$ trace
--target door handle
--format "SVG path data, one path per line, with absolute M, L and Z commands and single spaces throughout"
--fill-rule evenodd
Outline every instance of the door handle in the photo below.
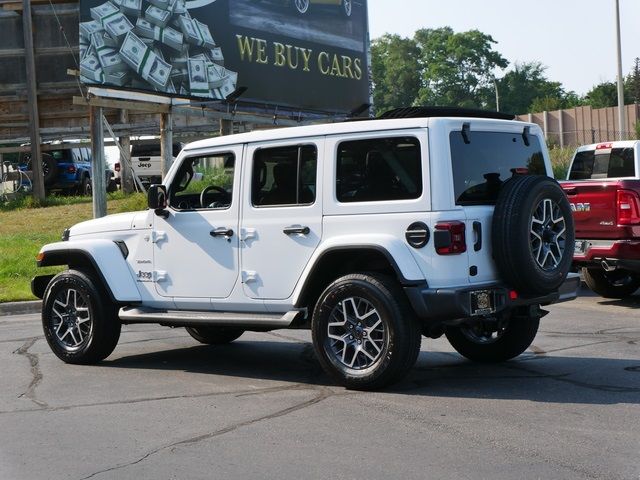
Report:
M 225 227 L 220 227 L 210 231 L 210 235 L 213 237 L 221 237 L 219 236 L 225 237 L 229 242 L 234 233 L 233 229 L 228 229 Z
M 286 227 L 283 231 L 284 234 L 289 235 L 299 234 L 303 235 L 307 235 L 310 233 L 310 229 L 308 226 L 292 225 L 293 226 Z
M 474 244 L 474 251 L 480 251 L 482 247 L 482 223 L 474 220 L 473 225 L 473 230 L 475 234 L 476 238 L 476 240 Z

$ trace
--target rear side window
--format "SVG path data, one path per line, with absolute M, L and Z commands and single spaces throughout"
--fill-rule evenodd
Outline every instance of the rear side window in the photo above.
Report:
M 635 175 L 634 160 L 634 152 L 633 148 L 614 148 L 609 150 L 591 150 L 578 152 L 575 157 L 570 171 L 569 180 L 581 180 L 625 177 L 632 177 Z
M 419 139 L 413 137 L 393 137 L 341 142 L 338 147 L 336 188 L 337 200 L 341 203 L 403 200 L 420 198 L 423 188 L 422 182 L 421 151 Z
M 309 205 L 315 202 L 316 194 L 317 150 L 314 145 L 303 145 L 261 149 L 256 152 L 254 158 L 252 177 L 252 204 L 259 207 L 276 206 Z
M 527 136 L 529 145 L 526 145 L 525 139 L 522 134 L 499 132 L 476 132 L 472 130 L 467 133 L 468 144 L 460 131 L 451 132 L 450 136 L 451 156 L 456 204 L 461 205 L 495 204 L 502 184 L 513 176 L 514 169 L 527 169 L 528 173 L 534 175 L 546 175 L 543 152 L 537 136 L 531 135 Z

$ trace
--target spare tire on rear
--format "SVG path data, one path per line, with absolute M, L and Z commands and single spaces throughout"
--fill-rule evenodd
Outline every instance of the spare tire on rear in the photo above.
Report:
M 499 273 L 507 285 L 524 294 L 547 294 L 557 290 L 566 278 L 572 263 L 575 237 L 573 218 L 569 202 L 558 182 L 546 176 L 530 175 L 523 176 L 515 175 L 504 184 L 498 197 L 493 218 L 492 230 L 493 256 Z

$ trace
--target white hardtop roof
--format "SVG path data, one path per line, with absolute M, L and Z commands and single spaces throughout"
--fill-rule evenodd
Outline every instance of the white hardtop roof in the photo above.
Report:
M 626 140 L 624 141 L 607 141 L 601 142 L 580 146 L 576 149 L 579 151 L 584 151 L 595 150 L 598 146 L 603 145 L 611 145 L 611 148 L 631 148 L 640 143 L 640 140 Z
M 191 151 L 222 146 L 290 139 L 296 138 L 315 137 L 339 134 L 361 133 L 385 130 L 397 130 L 417 128 L 428 128 L 433 122 L 448 121 L 495 123 L 526 125 L 536 125 L 514 120 L 503 120 L 468 117 L 426 117 L 424 118 L 392 119 L 355 121 L 312 125 L 308 126 L 279 128 L 211 138 L 190 143 L 184 147 L 183 151 Z

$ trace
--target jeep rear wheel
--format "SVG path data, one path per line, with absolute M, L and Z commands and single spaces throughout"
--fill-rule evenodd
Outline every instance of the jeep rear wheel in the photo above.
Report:
M 421 337 L 420 329 L 403 292 L 394 280 L 386 277 L 362 274 L 350 274 L 337 279 L 321 294 L 314 311 L 312 321 L 312 333 L 315 350 L 324 369 L 341 384 L 349 388 L 362 390 L 380 388 L 400 380 L 415 363 L 420 349 Z
M 498 271 L 507 284 L 523 293 L 546 294 L 557 290 L 567 277 L 573 257 L 574 235 L 574 227 L 572 214 L 569 203 L 560 185 L 554 180 L 545 176 L 532 175 L 528 176 L 515 176 L 506 182 L 499 195 L 494 212 L 492 229 L 493 245 L 493 255 Z
M 92 184 L 90 179 L 88 176 L 84 176 L 81 183 L 80 190 L 81 195 L 87 196 L 91 196 L 92 194 Z
M 640 275 L 629 271 L 621 270 L 616 270 L 612 272 L 607 272 L 600 268 L 583 268 L 582 270 L 585 282 L 590 289 L 605 298 L 615 298 L 620 299 L 628 297 L 637 291 L 640 286 Z
M 199 342 L 204 344 L 217 345 L 227 344 L 232 342 L 241 336 L 244 332 L 244 330 L 231 327 L 184 327 L 190 336 Z
M 100 284 L 88 274 L 77 270 L 67 270 L 55 276 L 46 288 L 43 300 L 42 321 L 45 337 L 55 355 L 66 363 L 79 364 L 91 364 L 101 361 L 112 353 L 116 346 L 121 332 L 121 324 L 117 315 L 117 307 L 111 303 Z
M 505 320 L 496 320 L 478 321 L 471 324 L 446 327 L 445 334 L 450 343 L 457 352 L 468 359 L 479 362 L 502 362 L 516 357 L 525 351 L 532 343 L 537 333 L 539 325 L 539 316 L 516 316 Z

